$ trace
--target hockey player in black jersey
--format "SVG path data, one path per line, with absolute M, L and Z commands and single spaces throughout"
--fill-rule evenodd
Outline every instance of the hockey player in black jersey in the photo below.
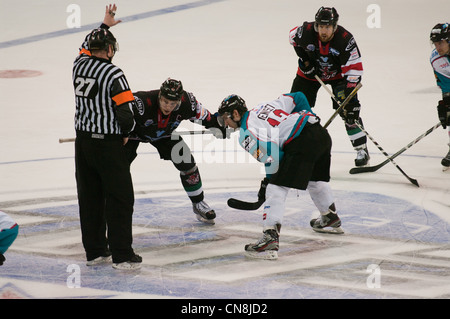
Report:
M 141 142 L 148 142 L 157 148 L 161 159 L 170 160 L 179 171 L 182 184 L 193 205 L 193 210 L 198 220 L 208 224 L 214 224 L 215 212 L 204 200 L 201 177 L 194 158 L 188 146 L 181 137 L 172 138 L 172 133 L 180 124 L 184 120 L 190 120 L 210 129 L 217 138 L 226 138 L 226 130 L 217 123 L 217 117 L 212 114 L 198 102 L 193 94 L 185 91 L 180 81 L 168 78 L 161 86 L 159 90 L 133 92 L 136 102 L 135 109 L 133 109 L 136 122 L 144 126 L 143 133 L 138 140 L 130 140 L 126 146 L 130 153 L 130 163 L 137 155 L 136 150 Z
M 292 85 L 291 92 L 301 91 L 305 94 L 311 107 L 315 105 L 317 93 L 321 86 L 314 76 L 318 76 L 325 84 L 330 84 L 337 99 L 342 102 L 361 80 L 363 70 L 360 51 L 351 33 L 337 23 L 339 16 L 335 8 L 321 7 L 316 14 L 314 22 L 305 22 L 300 26 L 293 28 L 290 32 L 290 43 L 293 47 L 298 57 L 298 71 Z M 369 156 L 366 143 L 367 139 L 365 135 L 355 124 L 356 119 L 362 124 L 360 116 L 360 103 L 356 95 L 354 96 L 340 114 L 344 121 L 346 130 L 352 144 L 357 153 L 355 161 L 356 166 L 368 165 Z M 333 108 L 338 109 L 338 104 L 333 100 Z

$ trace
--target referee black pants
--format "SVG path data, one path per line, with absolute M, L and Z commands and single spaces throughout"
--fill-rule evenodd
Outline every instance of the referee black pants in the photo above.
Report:
M 130 169 L 122 139 L 119 135 L 112 138 L 99 139 L 82 136 L 77 136 L 75 144 L 75 155 L 76 175 L 79 209 L 83 245 L 85 249 L 87 260 L 94 259 L 105 254 L 109 246 L 114 263 L 127 262 L 134 254 L 132 247 L 132 218 L 134 202 L 134 194 Z

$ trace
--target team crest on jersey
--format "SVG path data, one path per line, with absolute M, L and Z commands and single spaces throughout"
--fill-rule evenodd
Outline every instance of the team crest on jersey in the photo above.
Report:
M 332 55 L 335 56 L 339 56 L 340 54 L 341 53 L 337 50 L 333 48 L 330 48 L 329 50 Z

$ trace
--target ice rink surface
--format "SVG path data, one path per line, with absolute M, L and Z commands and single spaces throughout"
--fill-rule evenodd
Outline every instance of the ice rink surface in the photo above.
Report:
M 440 162 L 448 150 L 446 130 L 439 128 L 396 159 L 397 164 L 410 176 L 418 180 L 420 187 L 413 186 L 391 163 L 373 173 L 349 175 L 355 155 L 339 117 L 328 127 L 333 140 L 331 185 L 345 232 L 342 236 L 313 233 L 308 221 L 319 214 L 307 193 L 290 190 L 280 241 L 279 259 L 275 261 L 251 260 L 243 255 L 244 245 L 261 238 L 262 211 L 238 211 L 227 207 L 226 200 L 231 197 L 254 201 L 262 177 L 261 165 L 247 156 L 237 144 L 236 136 L 224 141 L 209 137 L 185 138 L 194 152 L 202 177 L 206 200 L 218 215 L 215 226 L 202 225 L 195 218 L 172 163 L 162 161 L 150 145 L 142 145 L 132 168 L 136 197 L 134 220 L 134 248 L 144 259 L 141 271 L 128 272 L 112 270 L 111 265 L 86 268 L 79 225 L 74 174 L 73 143 L 58 144 L 59 137 L 74 137 L 74 100 L 70 69 L 84 36 L 103 19 L 106 2 L 79 0 L 81 28 L 69 29 L 73 21 L 72 1 L 24 1 L 0 0 L 0 75 L 6 70 L 38 71 L 33 74 L 23 72 L 20 78 L 0 78 L 1 105 L 0 128 L 0 209 L 11 215 L 21 227 L 18 238 L 6 253 L 6 262 L 0 269 L 0 298 L 124 298 L 295 299 L 450 298 L 450 171 L 442 172 Z M 354 35 L 362 54 L 364 67 L 363 86 L 359 93 L 365 128 L 389 154 L 393 154 L 438 122 L 436 106 L 441 94 L 436 85 L 429 60 L 432 47 L 428 39 L 431 28 L 438 22 L 448 22 L 450 3 L 446 0 L 433 1 L 433 5 L 423 1 L 376 1 L 381 24 L 371 29 L 373 2 L 348 0 L 315 2 L 285 0 L 161 1 L 118 1 L 117 17 L 125 20 L 112 29 L 121 47 L 113 61 L 124 70 L 133 91 L 157 89 L 167 77 L 180 79 L 187 91 L 192 92 L 203 105 L 214 113 L 223 98 L 232 92 L 241 95 L 250 107 L 289 92 L 297 68 L 297 58 L 288 40 L 289 30 L 307 20 L 312 21 L 320 5 L 336 7 L 340 15 L 340 23 Z M 314 111 L 325 121 L 332 115 L 330 95 L 321 88 Z M 385 156 L 368 140 L 372 165 L 385 161 Z M 184 123 L 180 129 L 203 129 L 190 123 Z

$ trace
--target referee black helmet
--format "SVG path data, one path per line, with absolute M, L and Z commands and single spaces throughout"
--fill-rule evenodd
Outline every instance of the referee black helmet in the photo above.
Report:
M 112 45 L 114 53 L 119 50 L 118 49 L 118 44 L 116 39 L 110 31 L 106 29 L 101 28 L 97 28 L 92 31 L 89 35 L 88 40 L 88 46 L 89 50 L 107 50 L 110 44 L 111 45 Z

